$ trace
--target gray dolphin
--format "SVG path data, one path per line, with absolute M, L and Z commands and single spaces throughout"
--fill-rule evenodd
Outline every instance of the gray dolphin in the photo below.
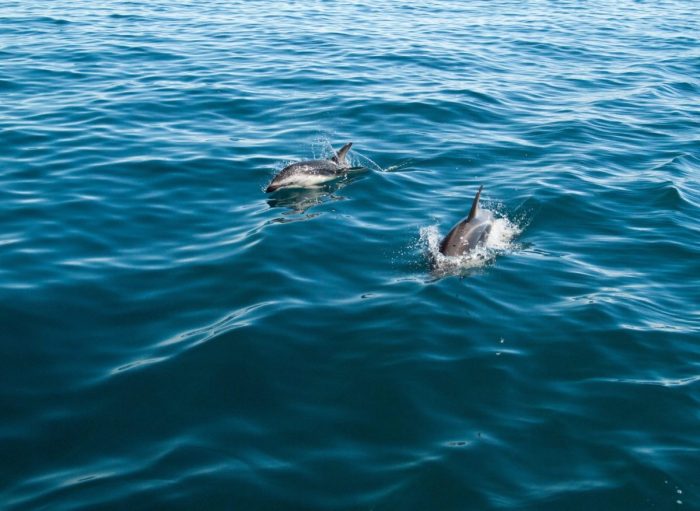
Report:
M 487 210 L 482 210 L 479 206 L 480 195 L 483 188 L 483 184 L 479 189 L 474 199 L 469 215 L 458 222 L 445 237 L 440 244 L 439 251 L 446 256 L 457 256 L 465 254 L 474 249 L 481 243 L 486 241 L 491 231 L 493 220 L 493 216 L 491 212 Z
M 312 160 L 304 161 L 292 164 L 281 170 L 273 179 L 267 188 L 266 193 L 273 192 L 281 188 L 288 187 L 292 187 L 296 188 L 312 186 L 318 184 L 337 178 L 346 173 L 349 168 L 345 158 L 347 153 L 352 145 L 351 141 L 342 147 L 331 159 L 321 160 Z

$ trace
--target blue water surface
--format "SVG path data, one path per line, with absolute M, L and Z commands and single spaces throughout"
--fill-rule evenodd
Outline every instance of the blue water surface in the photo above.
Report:
M 585 510 L 700 509 L 700 5 L 693 0 L 338 2 L 54 1 L 0 1 L 0 505 L 1 509 L 518 510 Z M 432 267 L 436 243 L 467 210 L 482 183 L 484 204 L 500 222 L 486 251 L 443 272 Z M 349 140 L 354 143 L 350 159 L 366 169 L 317 189 L 263 193 L 272 176 L 291 161 L 326 156 Z

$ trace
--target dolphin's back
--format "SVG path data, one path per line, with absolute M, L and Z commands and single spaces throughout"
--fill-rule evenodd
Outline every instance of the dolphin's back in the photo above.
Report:
M 456 256 L 464 254 L 474 249 L 487 238 L 491 230 L 492 222 L 491 213 L 482 211 L 480 214 L 470 220 L 465 218 L 455 225 L 443 240 L 440 246 L 440 252 L 448 256 Z
M 317 174 L 326 175 L 333 175 L 342 170 L 340 166 L 331 160 L 308 160 L 306 161 L 298 162 L 285 167 L 278 176 L 283 177 L 299 173 Z
M 349 167 L 346 161 L 346 156 L 352 144 L 351 142 L 344 145 L 331 159 L 317 160 L 309 160 L 291 164 L 281 170 L 273 179 L 266 189 L 267 193 L 273 192 L 283 187 L 298 187 L 315 186 L 321 183 L 334 179 L 348 171 Z
M 489 211 L 483 210 L 479 207 L 480 194 L 484 186 L 479 188 L 474 200 L 469 215 L 458 222 L 450 231 L 441 242 L 439 250 L 443 254 L 449 256 L 456 256 L 464 254 L 474 249 L 481 243 L 485 241 L 490 233 L 492 224 L 492 215 Z

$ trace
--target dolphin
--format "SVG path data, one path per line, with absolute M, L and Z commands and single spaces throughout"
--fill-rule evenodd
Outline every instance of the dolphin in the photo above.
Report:
M 487 210 L 482 210 L 479 206 L 480 195 L 483 188 L 483 184 L 479 189 L 474 199 L 469 215 L 458 222 L 450 231 L 440 243 L 439 251 L 444 255 L 449 256 L 458 256 L 466 254 L 487 240 L 492 228 L 493 216 L 491 212 Z
M 352 145 L 351 141 L 342 147 L 331 159 L 321 160 L 312 160 L 304 161 L 292 164 L 281 170 L 273 179 L 266 189 L 266 193 L 273 192 L 284 187 L 292 187 L 296 188 L 312 186 L 318 184 L 334 179 L 346 173 L 350 167 L 347 163 L 345 157 Z

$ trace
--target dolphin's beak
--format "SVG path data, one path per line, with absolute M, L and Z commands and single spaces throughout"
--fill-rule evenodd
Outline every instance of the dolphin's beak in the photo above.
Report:
M 270 193 L 276 191 L 279 187 L 279 185 L 275 185 L 271 184 L 266 188 L 266 193 Z

